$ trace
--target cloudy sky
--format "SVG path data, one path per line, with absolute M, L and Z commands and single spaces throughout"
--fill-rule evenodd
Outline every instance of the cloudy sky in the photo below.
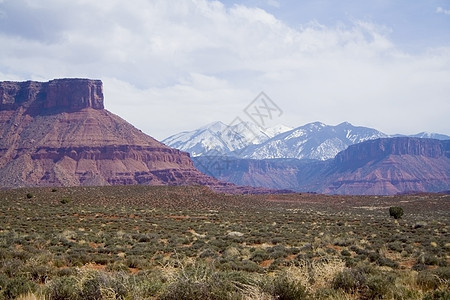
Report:
M 217 120 L 230 123 L 237 117 L 247 121 L 244 110 L 262 90 L 283 112 L 271 121 L 295 127 L 311 122 L 320 121 L 332 125 L 347 121 L 355 125 L 373 127 L 389 134 L 398 133 L 410 134 L 425 131 L 450 134 L 450 0 L 375 0 L 371 1 L 297 0 L 249 0 L 245 1 L 179 0 L 0 0 L 0 80 L 48 80 L 65 77 L 84 77 L 104 80 L 105 107 L 159 140 L 183 130 L 191 130 Z

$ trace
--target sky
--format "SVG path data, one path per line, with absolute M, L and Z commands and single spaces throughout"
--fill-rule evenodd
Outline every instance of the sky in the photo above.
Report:
M 372 127 L 388 134 L 412 134 L 424 131 L 450 134 L 450 0 L 375 0 L 371 1 L 349 0 L 255 0 L 237 1 L 187 0 L 0 0 L 0 81 L 9 80 L 20 81 L 31 80 L 46 81 L 57 78 L 90 78 L 103 80 L 106 109 L 120 116 L 146 133 L 160 140 L 178 132 L 192 130 L 215 121 L 231 124 L 237 120 L 253 122 L 247 110 L 258 106 L 258 96 L 262 91 L 279 110 L 264 126 L 283 124 L 294 127 L 317 121 L 332 125 L 347 121 L 354 125 Z

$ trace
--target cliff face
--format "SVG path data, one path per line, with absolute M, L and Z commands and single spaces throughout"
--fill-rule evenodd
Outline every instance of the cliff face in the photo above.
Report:
M 319 192 L 345 194 L 349 193 L 356 194 L 393 194 L 416 191 L 423 192 L 437 192 L 450 189 L 450 160 L 447 154 L 450 146 L 449 141 L 442 141 L 431 139 L 425 139 L 405 137 L 378 139 L 354 145 L 339 153 L 331 164 L 326 179 Z
M 46 114 L 54 112 L 66 111 L 67 112 L 74 111 L 85 108 L 104 109 L 103 100 L 103 89 L 101 80 L 79 79 L 58 79 L 47 82 L 37 82 L 33 81 L 21 82 L 0 82 L 0 110 L 15 110 L 21 107 L 30 110 L 29 113 L 36 114 Z
M 168 147 L 137 129 L 119 117 L 105 110 L 103 102 L 102 82 L 98 80 L 78 79 L 60 79 L 47 82 L 0 82 L 0 187 L 41 186 L 111 185 L 120 184 L 140 184 L 163 185 L 197 184 L 227 186 L 199 172 L 194 166 L 188 154 Z
M 445 150 L 442 142 L 438 140 L 403 137 L 398 137 L 396 138 L 384 138 L 353 145 L 344 151 L 340 152 L 334 159 L 336 164 L 342 169 L 353 169 L 356 167 L 361 166 L 371 161 L 381 160 L 390 155 L 405 155 L 420 156 L 430 158 L 437 158 L 445 156 Z
M 310 161 L 290 159 L 262 160 L 228 159 L 223 161 L 218 168 L 208 167 L 210 159 L 203 157 L 194 157 L 194 162 L 199 169 L 210 173 L 217 178 L 241 185 L 263 186 L 276 189 L 289 189 L 304 192 L 314 192 L 332 194 L 376 194 L 389 195 L 408 192 L 437 192 L 450 190 L 450 141 L 402 137 L 373 140 L 353 145 L 338 154 L 334 159 L 326 161 Z

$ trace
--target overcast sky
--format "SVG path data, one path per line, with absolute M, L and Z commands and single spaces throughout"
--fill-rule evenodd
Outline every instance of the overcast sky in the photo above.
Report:
M 299 0 L 257 0 L 235 1 L 179 0 L 0 0 L 0 80 L 48 80 L 65 77 L 84 77 L 103 80 L 106 108 L 155 138 L 161 139 L 178 132 L 193 129 L 214 121 L 230 123 L 237 117 L 247 121 L 244 110 L 262 90 L 283 112 L 272 121 L 296 127 L 316 120 L 332 125 L 347 121 L 355 125 L 373 127 L 388 134 L 400 133 L 409 134 L 425 131 L 450 134 L 450 0 L 375 0 L 371 1 Z

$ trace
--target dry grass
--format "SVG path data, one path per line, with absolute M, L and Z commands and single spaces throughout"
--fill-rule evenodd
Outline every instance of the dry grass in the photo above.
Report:
M 22 295 L 16 298 L 18 300 L 46 300 L 45 297 L 41 296 L 38 296 L 33 293 L 28 293 L 24 295 Z
M 307 290 L 311 297 L 322 299 L 353 299 L 357 293 L 349 293 L 332 286 L 333 280 L 340 272 L 366 266 L 374 270 L 372 274 L 366 274 L 369 279 L 391 276 L 397 289 L 412 299 L 421 299 L 429 290 L 416 282 L 419 272 L 438 270 L 441 277 L 434 281 L 432 275 L 427 280 L 438 289 L 448 289 L 447 269 L 450 262 L 448 235 L 450 231 L 450 195 L 409 195 L 384 197 L 330 196 L 301 194 L 279 195 L 231 195 L 215 194 L 203 187 L 155 187 L 127 186 L 121 187 L 62 188 L 53 193 L 51 188 L 23 189 L 0 191 L 0 271 L 0 281 L 11 282 L 17 276 L 37 286 L 37 292 L 24 295 L 21 299 L 36 299 L 52 283 L 63 277 L 76 278 L 82 291 L 83 282 L 96 276 L 110 280 L 99 289 L 103 299 L 113 299 L 118 297 L 113 288 L 115 279 L 126 278 L 127 293 L 137 299 L 161 297 L 178 282 L 200 283 L 207 288 L 216 288 L 210 280 L 211 276 L 218 276 L 218 282 L 231 290 L 224 293 L 231 299 L 236 293 L 243 299 L 271 299 L 275 297 L 270 290 L 271 281 L 284 274 Z M 405 214 L 401 220 L 390 219 L 388 209 L 390 205 L 403 207 Z M 60 203 L 63 197 L 71 198 L 69 203 Z M 30 192 L 35 196 L 30 199 L 25 196 Z M 385 296 L 392 294 L 392 290 L 387 290 Z

